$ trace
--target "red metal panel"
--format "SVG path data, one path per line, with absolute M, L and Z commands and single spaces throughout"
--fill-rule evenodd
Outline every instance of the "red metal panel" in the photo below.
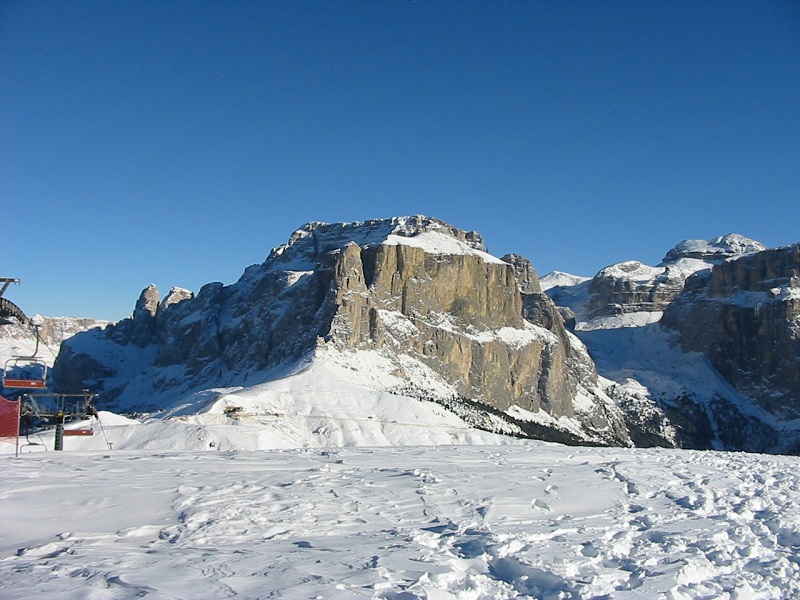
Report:
M 45 382 L 42 380 L 31 379 L 33 380 L 23 379 L 3 378 L 3 386 L 7 388 L 15 388 L 38 389 L 45 389 Z
M 69 430 L 65 429 L 63 432 L 63 436 L 93 436 L 93 429 L 73 429 Z

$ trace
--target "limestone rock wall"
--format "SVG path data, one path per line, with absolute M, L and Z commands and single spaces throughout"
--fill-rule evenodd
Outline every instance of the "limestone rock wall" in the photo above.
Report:
M 591 296 L 588 306 L 588 317 L 592 317 L 638 312 L 650 312 L 663 310 L 683 289 L 686 275 L 680 270 L 670 266 L 662 268 L 652 268 L 635 261 L 628 261 L 600 271 L 591 281 L 589 288 Z
M 710 274 L 689 279 L 686 290 L 665 312 L 662 324 L 680 333 L 681 345 L 688 351 L 701 352 L 708 356 L 715 368 L 735 387 L 757 401 L 762 408 L 783 419 L 800 418 L 800 277 L 800 243 L 749 255 L 714 266 Z
M 591 281 L 589 287 L 590 299 L 586 308 L 586 318 L 591 318 L 639 312 L 662 312 L 683 290 L 687 278 L 697 272 L 706 270 L 729 259 L 765 250 L 764 246 L 758 242 L 737 234 L 729 234 L 708 240 L 684 240 L 669 251 L 657 267 L 651 267 L 640 262 L 631 260 L 618 263 L 600 270 Z
M 364 251 L 354 243 L 335 253 L 331 298 L 336 307 L 329 335 L 331 341 L 353 348 L 390 346 L 395 353 L 412 353 L 446 376 L 466 398 L 483 400 L 502 410 L 514 404 L 532 411 L 543 407 L 556 416 L 572 415 L 571 392 L 566 366 L 567 348 L 556 336 L 543 327 L 535 328 L 523 318 L 523 302 L 513 267 L 509 264 L 489 263 L 477 256 L 467 255 L 442 256 L 430 254 L 419 248 L 400 244 L 379 246 Z M 503 328 L 519 332 L 519 343 L 510 343 L 495 332 Z

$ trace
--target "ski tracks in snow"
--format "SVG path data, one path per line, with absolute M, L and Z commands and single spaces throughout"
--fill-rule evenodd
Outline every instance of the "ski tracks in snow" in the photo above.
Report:
M 3 508 L 0 598 L 56 597 L 63 598 L 372 598 L 381 600 L 659 598 L 679 600 L 693 598 L 800 598 L 800 478 L 797 458 L 706 452 L 574 448 L 534 443 L 514 446 L 347 449 L 162 454 L 120 453 L 99 458 L 84 454 L 31 455 L 6 461 L 0 497 Z M 25 514 L 14 526 L 13 514 Z

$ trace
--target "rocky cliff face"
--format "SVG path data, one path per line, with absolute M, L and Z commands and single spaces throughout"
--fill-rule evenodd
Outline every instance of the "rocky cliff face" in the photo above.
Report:
M 798 415 L 800 356 L 798 350 L 797 275 L 797 246 L 768 250 L 762 245 L 735 233 L 710 240 L 685 240 L 672 249 L 657 268 L 632 261 L 620 263 L 603 270 L 589 282 L 571 281 L 563 275 L 544 279 L 560 282 L 547 292 L 576 315 L 574 330 L 588 347 L 607 385 L 606 391 L 626 414 L 629 431 L 636 444 L 772 452 L 800 453 L 800 431 L 793 421 Z
M 665 312 L 662 323 L 679 333 L 682 347 L 688 351 L 700 352 L 707 356 L 716 369 L 736 388 L 756 401 L 761 408 L 783 420 L 797 419 L 800 415 L 800 276 L 800 243 L 789 246 L 767 250 L 723 262 L 707 273 L 693 277 L 687 283 L 686 290 Z
M 696 272 L 705 270 L 730 258 L 766 249 L 761 243 L 737 234 L 729 234 L 709 240 L 686 240 L 674 247 L 657 267 L 650 267 L 637 261 L 625 261 L 603 269 L 596 274 L 589 284 L 590 300 L 587 307 L 587 319 L 639 312 L 654 312 L 663 311 L 683 290 L 686 279 Z
M 553 430 L 563 430 L 559 420 L 574 424 L 570 435 L 596 443 L 630 444 L 621 414 L 600 389 L 592 362 L 580 341 L 566 331 L 556 307 L 540 290 L 535 269 L 523 257 L 509 256 L 504 261 L 487 254 L 479 234 L 460 230 L 437 220 L 419 216 L 345 224 L 310 223 L 293 234 L 288 243 L 274 250 L 263 264 L 248 268 L 235 285 L 207 284 L 196 295 L 176 290 L 162 303 L 153 287 L 144 290 L 132 317 L 105 331 L 77 337 L 64 345 L 55 370 L 56 379 L 62 386 L 98 388 L 120 407 L 154 409 L 165 402 L 202 389 L 262 382 L 273 367 L 333 353 L 354 358 L 365 352 L 387 366 L 394 381 L 403 381 L 403 393 L 449 400 L 456 398 L 501 411 L 515 410 L 516 419 L 531 418 Z
M 588 305 L 588 319 L 637 312 L 653 312 L 662 310 L 682 291 L 686 276 L 684 272 L 670 265 L 663 268 L 647 266 L 637 261 L 626 261 L 603 269 L 594 276 L 589 285 L 590 301 Z

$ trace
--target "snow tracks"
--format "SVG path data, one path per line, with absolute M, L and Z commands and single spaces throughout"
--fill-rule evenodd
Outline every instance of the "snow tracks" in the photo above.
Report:
M 302 450 L 278 452 L 225 452 L 160 454 L 40 454 L 2 460 L 0 547 L 0 598 L 56 597 L 63 598 L 369 598 L 386 600 L 524 598 L 556 599 L 625 598 L 800 598 L 800 478 L 797 458 L 703 452 L 575 448 L 533 443 L 508 446 Z

